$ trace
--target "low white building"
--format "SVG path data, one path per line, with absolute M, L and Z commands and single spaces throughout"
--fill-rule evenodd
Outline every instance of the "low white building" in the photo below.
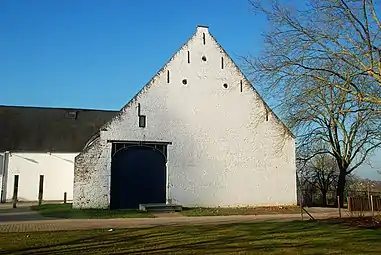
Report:
M 194 206 L 211 207 L 278 205 L 289 205 L 296 204 L 295 140 L 292 134 L 265 103 L 252 85 L 225 51 L 209 32 L 207 27 L 199 26 L 193 35 L 172 57 L 142 90 L 121 109 L 119 114 L 100 128 L 98 135 L 89 140 L 88 145 L 75 159 L 74 187 L 73 204 L 75 208 L 136 208 L 143 203 L 175 203 L 190 207 Z
M 43 177 L 43 200 L 62 200 L 66 191 L 68 200 L 72 200 L 73 194 L 74 159 L 86 145 L 87 140 L 108 120 L 115 116 L 117 112 L 94 110 L 30 107 L 0 106 L 0 170 L 1 202 L 6 202 L 11 200 L 13 196 L 15 176 L 18 175 L 18 201 L 34 201 L 38 200 L 40 178 Z

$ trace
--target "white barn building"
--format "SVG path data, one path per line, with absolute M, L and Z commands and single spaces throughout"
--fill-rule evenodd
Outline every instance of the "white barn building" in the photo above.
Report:
M 137 208 L 139 204 L 150 203 L 174 203 L 189 207 L 213 207 L 279 205 L 291 205 L 296 204 L 295 140 L 292 134 L 270 109 L 230 57 L 209 32 L 207 27 L 198 26 L 195 33 L 133 99 L 128 102 L 117 115 L 100 128 L 98 135 L 89 141 L 87 147 L 75 158 L 74 189 L 73 207 L 78 208 Z
M 40 179 L 43 175 L 43 201 L 62 201 L 66 191 L 68 200 L 72 200 L 73 196 L 74 159 L 83 149 L 87 142 L 105 122 L 115 116 L 117 112 L 112 111 L 77 109 L 53 108 L 6 106 L 0 106 L 0 169 L 1 203 L 9 202 L 13 196 L 15 176 L 18 175 L 18 201 L 38 201 Z

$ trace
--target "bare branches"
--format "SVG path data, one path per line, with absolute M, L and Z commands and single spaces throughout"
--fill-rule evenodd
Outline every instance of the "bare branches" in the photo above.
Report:
M 311 1 L 310 5 L 304 6 L 297 10 L 288 6 L 280 1 L 274 1 L 270 4 L 265 5 L 260 1 L 251 0 L 250 3 L 257 12 L 265 15 L 271 23 L 271 29 L 265 37 L 265 49 L 260 57 L 255 59 L 247 58 L 243 60 L 252 67 L 251 72 L 261 81 L 267 81 L 273 89 L 277 87 L 286 85 L 290 87 L 305 82 L 305 78 L 316 80 L 328 85 L 333 86 L 355 97 L 359 100 L 373 104 L 381 104 L 381 54 L 380 43 L 381 23 L 378 17 L 373 1 L 369 0 L 358 1 L 334 0 Z M 335 82 L 330 78 L 335 77 Z
M 309 186 L 314 188 L 320 191 L 323 199 L 323 206 L 327 205 L 327 200 L 326 196 L 328 191 L 334 189 L 336 185 L 339 173 L 339 170 L 336 163 L 335 158 L 328 154 L 320 154 L 315 157 L 309 161 L 305 164 L 299 166 L 299 172 L 303 177 L 304 184 L 302 183 L 303 188 L 307 188 L 304 186 Z
M 297 136 L 298 164 L 303 167 L 320 157 L 333 157 L 339 170 L 337 193 L 342 196 L 345 184 L 345 178 L 364 162 L 369 154 L 381 144 L 381 23 L 377 15 L 373 0 L 329 0 L 309 1 L 309 5 L 301 5 L 296 9 L 286 5 L 282 0 L 272 1 L 271 5 L 252 0 L 251 3 L 254 9 L 268 18 L 271 28 L 265 37 L 265 48 L 259 57 L 247 57 L 243 59 L 249 68 L 248 73 L 252 75 L 257 83 L 263 85 L 263 91 L 271 93 L 280 104 L 284 119 Z M 330 176 L 320 172 L 316 180 Z

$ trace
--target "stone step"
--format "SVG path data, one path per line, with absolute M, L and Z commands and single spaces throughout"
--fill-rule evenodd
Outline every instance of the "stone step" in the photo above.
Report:
M 162 203 L 164 204 L 139 204 L 139 209 L 140 211 L 157 212 L 173 212 L 182 211 L 182 207 L 181 205 L 173 204 L 166 204 Z

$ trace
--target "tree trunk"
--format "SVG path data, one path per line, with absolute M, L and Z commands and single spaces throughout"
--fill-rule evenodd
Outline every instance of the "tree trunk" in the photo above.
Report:
M 340 200 L 341 201 L 336 201 L 336 206 L 339 202 L 340 203 L 340 207 L 343 207 L 344 199 L 344 193 L 346 181 L 346 170 L 342 169 L 340 169 L 340 170 L 337 187 L 337 196 L 339 196 Z
M 323 190 L 321 191 L 322 195 L 322 206 L 325 207 L 327 206 L 327 191 L 325 190 Z

